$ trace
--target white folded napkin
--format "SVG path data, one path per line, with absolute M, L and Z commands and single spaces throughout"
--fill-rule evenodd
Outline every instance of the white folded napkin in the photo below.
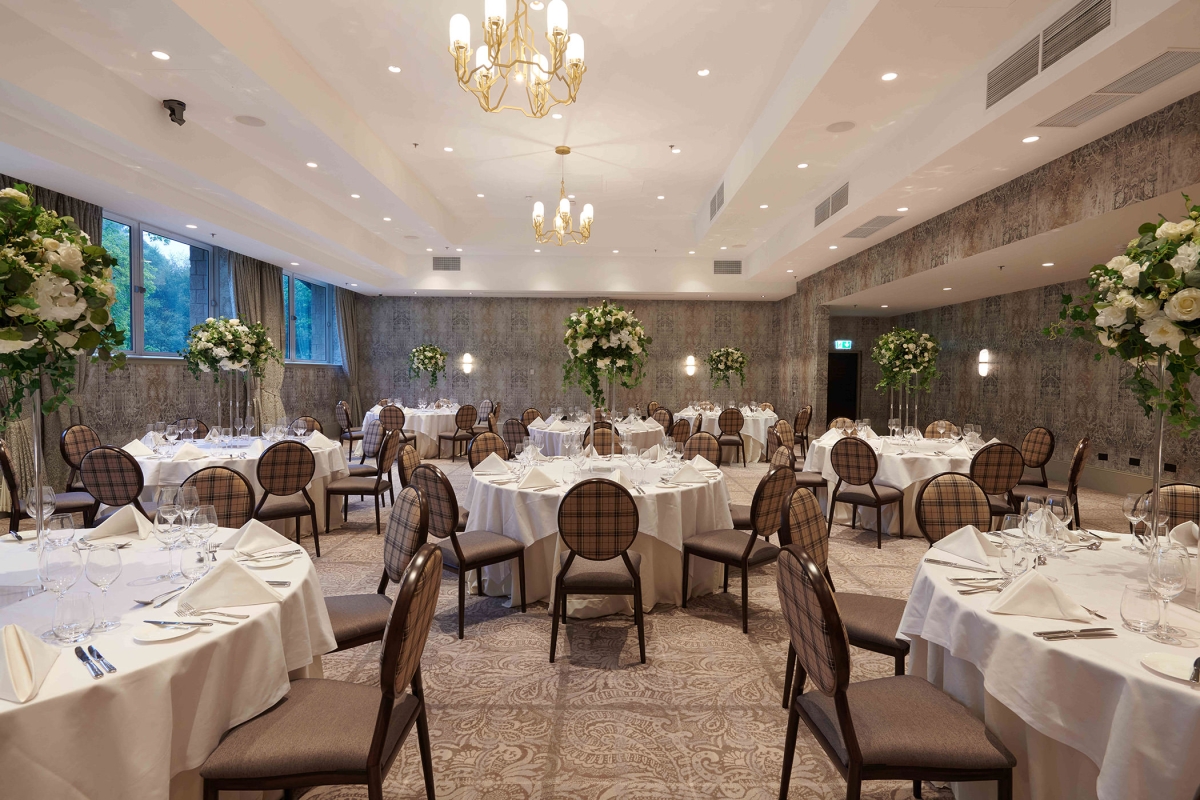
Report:
M 206 454 L 197 447 L 189 443 L 184 443 L 178 450 L 172 458 L 173 462 L 189 461 L 199 459 L 206 458 Z
M 539 416 L 533 421 L 527 425 L 528 428 L 533 429 L 543 429 L 547 427 L 546 422 Z
M 616 469 L 611 474 L 608 479 L 613 481 L 619 484 L 626 489 L 632 494 L 635 492 L 633 484 L 627 475 L 625 475 L 621 469 Z
M 530 450 L 529 448 L 530 458 L 535 462 L 546 462 L 552 460 L 542 453 L 539 447 L 535 445 L 531 445 Z
M 744 416 L 748 416 L 753 413 L 748 406 L 743 406 L 740 410 Z
M 717 467 L 701 455 L 698 455 L 689 461 L 696 469 L 704 471 L 718 471 L 718 467 Z
M 642 454 L 642 458 L 650 460 L 658 460 L 660 456 L 659 445 L 654 445 Z
M 590 444 L 583 450 L 582 455 L 587 458 L 597 458 L 598 454 L 595 449 L 593 445 Z
M 255 438 L 247 448 L 247 456 L 252 457 L 260 456 L 264 450 L 264 443 L 262 439 Z
M 1200 527 L 1194 522 L 1189 520 L 1178 525 L 1171 530 L 1169 536 L 1170 539 L 1187 547 L 1196 547 L 1200 541 Z
M 652 417 L 647 419 L 643 422 L 644 426 L 647 431 L 652 431 L 656 429 L 664 430 L 662 424 Z
M 967 458 L 971 458 L 972 454 L 969 448 L 965 442 L 961 441 L 941 451 L 946 454 L 946 457 Z
M 209 429 L 209 433 L 204 437 L 203 441 L 210 442 L 215 442 L 218 440 L 220 433 L 220 428 L 214 427 Z
M 224 550 L 234 550 L 243 555 L 252 555 L 260 552 L 293 544 L 292 542 L 262 522 L 252 519 L 242 526 L 238 531 L 223 542 L 219 549 Z
M 125 505 L 98 526 L 90 531 L 85 538 L 90 541 L 112 536 L 129 535 L 145 540 L 153 531 L 153 523 L 132 505 Z
M 140 440 L 135 439 L 121 448 L 130 455 L 136 457 L 143 457 L 153 455 L 153 451 Z
M 26 703 L 35 696 L 61 652 L 60 648 L 45 643 L 38 636 L 18 625 L 10 624 L 0 629 L 0 647 L 4 648 L 0 656 L 0 699 L 16 703 Z
M 628 433 L 639 432 L 644 432 L 648 430 L 646 426 L 640 421 L 634 421 L 621 423 L 621 427 Z
M 1049 581 L 1036 570 L 1031 570 L 1018 578 L 989 605 L 988 611 L 992 613 L 1029 616 L 1051 619 L 1059 619 L 1087 623 L 1092 620 L 1087 610 L 1073 600 L 1056 584 Z
M 283 596 L 232 558 L 218 562 L 211 571 L 177 597 L 180 602 L 190 603 L 193 608 L 200 610 L 281 602 Z
M 997 444 L 995 443 L 1000 443 L 1000 439 L 994 437 L 986 443 L 986 445 Z
M 881 438 L 873 431 L 872 427 L 867 426 L 860 435 L 860 438 L 867 439 L 876 439 Z
M 973 525 L 966 525 L 933 544 L 932 547 L 953 554 L 982 565 L 988 565 L 988 556 L 997 557 L 1001 554 L 999 549 L 993 544 Z
M 549 476 L 539 468 L 533 467 L 522 480 L 518 486 L 519 489 L 534 489 L 546 487 L 552 487 L 557 485 L 554 479 Z
M 566 432 L 572 430 L 572 428 L 562 421 L 556 421 L 551 423 L 547 430 L 557 432 Z
M 494 452 L 490 454 L 474 468 L 473 473 L 481 475 L 508 474 L 510 470 L 503 460 Z
M 314 431 L 308 438 L 307 443 L 310 449 L 333 447 L 338 446 L 319 431 Z
M 689 463 L 685 463 L 679 471 L 671 478 L 671 482 L 679 484 L 692 484 L 707 483 L 708 480 L 696 467 Z
M 829 430 L 814 441 L 831 445 L 843 438 L 841 431 L 835 428 Z

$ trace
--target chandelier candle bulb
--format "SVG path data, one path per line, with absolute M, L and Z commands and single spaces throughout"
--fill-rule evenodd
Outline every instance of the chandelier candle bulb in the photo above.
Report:
M 544 205 L 540 200 L 534 203 L 533 216 L 533 220 L 535 225 L 544 221 Z
M 546 16 L 547 36 L 552 39 L 555 34 L 566 34 L 568 27 L 568 10 L 566 4 L 563 0 L 551 0 L 546 9 Z
M 503 25 L 506 21 L 508 17 L 507 4 L 506 0 L 485 0 L 485 16 L 489 24 L 494 24 L 497 19 Z
M 569 65 L 582 65 L 584 60 L 585 46 L 583 37 L 579 34 L 571 34 L 567 44 L 566 53 L 566 58 Z
M 450 24 L 450 37 L 452 50 L 463 48 L 470 51 L 470 23 L 467 17 L 462 14 L 456 14 L 451 17 Z

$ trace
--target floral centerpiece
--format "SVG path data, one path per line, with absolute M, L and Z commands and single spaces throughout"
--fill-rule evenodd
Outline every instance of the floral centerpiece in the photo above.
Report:
M 198 378 L 202 374 L 211 373 L 218 382 L 220 371 L 249 372 L 259 378 L 263 377 L 264 369 L 269 361 L 281 362 L 282 352 L 275 347 L 264 326 L 260 323 L 252 323 L 248 325 L 241 320 L 222 317 L 207 319 L 191 329 L 184 349 L 180 353 L 188 370 Z
M 714 390 L 723 384 L 728 389 L 731 385 L 731 378 L 735 375 L 739 378 L 740 385 L 744 386 L 745 380 L 745 370 L 747 363 L 747 358 L 739 348 L 727 347 L 712 350 L 707 356 L 706 360 Z
M 909 329 L 896 329 L 883 334 L 874 341 L 870 357 L 880 368 L 881 378 L 875 389 L 882 391 L 889 389 L 906 388 L 920 390 L 928 390 L 933 380 L 939 374 L 936 366 L 940 348 L 936 340 L 928 334 Z
M 422 373 L 429 373 L 429 388 L 436 387 L 438 375 L 445 374 L 448 353 L 435 345 L 429 344 L 423 344 L 411 350 L 409 357 L 409 375 L 415 378 L 420 377 Z
M 632 313 L 605 300 L 600 305 L 588 308 L 579 308 L 566 319 L 564 340 L 569 356 L 563 366 L 564 386 L 579 385 L 596 407 L 604 407 L 605 398 L 601 375 L 610 381 L 616 380 L 626 388 L 633 388 L 640 384 L 647 355 L 647 348 L 652 342 L 639 321 Z

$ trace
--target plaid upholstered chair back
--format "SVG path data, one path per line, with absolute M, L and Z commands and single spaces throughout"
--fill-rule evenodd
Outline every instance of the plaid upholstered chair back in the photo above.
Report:
M 497 435 L 500 435 L 497 419 L 495 413 L 488 413 L 486 422 L 488 431 Z
M 286 496 L 298 493 L 310 483 L 315 472 L 315 459 L 311 450 L 301 442 L 291 441 L 282 441 L 268 447 L 261 455 L 257 467 L 256 473 L 259 483 L 269 495 Z
M 305 415 L 300 416 L 293 422 L 293 426 L 297 423 L 302 423 L 306 426 L 306 430 L 310 433 L 315 432 L 323 432 L 323 428 L 319 420 L 311 416 Z
M 782 524 L 780 530 L 780 541 L 783 546 L 796 545 L 809 555 L 822 573 L 826 573 L 828 558 L 829 540 L 827 527 L 818 502 L 812 491 L 797 489 L 791 496 L 782 513 Z
M 772 403 L 767 402 L 758 404 L 760 409 L 769 411 L 774 412 L 775 409 Z
M 85 425 L 79 424 L 68 427 L 63 432 L 60 439 L 60 452 L 65 463 L 73 470 L 78 470 L 85 454 L 103 443 L 93 429 Z
M 989 495 L 1003 494 L 1013 489 L 1020 480 L 1025 468 L 1025 462 L 1019 450 L 1010 444 L 996 442 L 980 449 L 972 459 L 969 475 Z
M 347 432 L 351 430 L 352 426 L 349 413 L 349 408 L 345 401 L 339 401 L 335 406 L 335 415 L 342 432 Z
M 442 471 L 432 464 L 421 464 L 413 472 L 409 480 L 409 485 L 417 489 L 428 504 L 429 516 L 428 532 L 438 539 L 446 538 L 454 533 L 459 518 L 459 509 L 453 488 Z
M 673 423 L 673 414 L 669 409 L 660 406 L 651 414 L 652 418 L 662 426 L 665 431 L 670 431 Z
M 1088 437 L 1083 437 L 1077 444 L 1073 454 L 1072 460 L 1068 475 L 1067 487 L 1068 493 L 1074 495 L 1077 491 L 1079 481 L 1090 445 L 1090 441 Z
M 455 422 L 459 431 L 471 432 L 478 418 L 478 413 L 476 408 L 471 405 L 465 405 L 460 407 L 455 416 Z
M 385 434 L 385 430 L 381 422 L 377 419 L 369 419 L 363 429 L 363 453 L 364 457 L 376 457 L 383 442 Z
M 795 433 L 791 424 L 785 420 L 780 419 L 774 426 L 780 445 L 790 449 L 794 448 L 795 442 Z
M 1027 433 L 1022 442 L 1020 450 L 1027 467 L 1036 469 L 1045 465 L 1050 459 L 1054 451 L 1055 441 L 1052 432 L 1043 427 L 1035 427 Z
M 951 434 L 960 432 L 959 428 L 951 422 L 947 420 L 937 420 L 928 424 L 924 432 L 924 437 L 928 439 L 937 439 L 950 438 Z M 944 432 L 939 433 L 937 426 L 941 422 L 945 427 Z
M 88 452 L 81 461 L 80 476 L 86 489 L 95 499 L 108 506 L 122 506 L 130 504 L 139 496 L 144 488 L 144 477 L 140 466 L 134 457 L 116 447 L 103 445 Z
M 418 548 L 401 579 L 400 588 L 384 629 L 381 659 L 381 690 L 384 698 L 375 730 L 370 752 L 380 753 L 388 736 L 388 725 L 380 724 L 393 705 L 395 696 L 408 691 L 419 671 L 421 659 L 436 608 L 440 588 L 443 559 L 440 549 L 429 542 Z
M 618 451 L 618 447 L 616 438 L 611 427 L 602 427 L 596 426 L 594 432 L 594 438 L 593 445 L 598 455 L 610 455 Z
M 686 443 L 691 434 L 691 427 L 690 422 L 686 419 L 677 419 L 674 423 L 670 431 L 671 437 L 675 440 L 677 444 L 682 445 Z
M 1200 524 L 1200 486 L 1182 483 L 1162 485 L 1160 492 L 1162 503 L 1168 514 L 1168 525 L 1171 529 L 1184 522 L 1191 521 Z
M 509 456 L 509 450 L 501 436 L 489 432 L 485 432 L 475 436 L 468 444 L 467 452 L 468 464 L 473 469 L 491 454 L 495 453 L 502 459 L 507 460 Z
M 405 415 L 401 406 L 390 405 L 381 408 L 378 417 L 385 431 L 395 430 L 399 430 L 403 429 L 405 421 Z
M 760 536 L 767 538 L 778 530 L 781 520 L 781 512 L 789 497 L 796 487 L 795 474 L 789 465 L 782 468 L 772 468 L 760 482 L 753 497 L 751 507 L 751 518 L 756 533 Z
M 398 494 L 387 523 L 384 536 L 384 567 L 390 581 L 401 585 L 404 573 L 419 547 L 426 543 L 428 531 L 428 506 L 422 495 L 414 487 L 408 486 Z
M 781 468 L 785 467 L 792 468 L 794 461 L 794 455 L 792 451 L 785 447 L 776 444 L 770 462 L 770 469 Z M 772 446 L 769 440 L 768 449 Z
M 654 414 L 661 406 L 657 401 L 650 401 L 647 406 L 647 416 L 653 416 Z
M 613 425 L 610 420 L 602 419 L 597 419 L 592 424 L 593 428 L 598 429 L 602 429 L 613 430 Z
M 721 449 L 716 437 L 706 431 L 700 431 L 690 436 L 684 446 L 683 457 L 689 460 L 697 455 L 701 455 L 717 467 L 721 466 Z
M 839 478 L 845 483 L 853 485 L 865 485 L 875 478 L 878 467 L 878 461 L 872 448 L 862 440 L 852 437 L 846 437 L 839 440 L 833 447 L 830 454 L 831 463 Z
M 411 479 L 412 473 L 421 462 L 420 457 L 416 450 L 412 444 L 405 444 L 398 457 L 398 471 L 401 485 L 407 487 Z
M 828 429 L 832 430 L 840 424 L 838 423 L 852 424 L 854 420 L 844 417 L 838 417 L 830 421 Z
M 400 433 L 396 431 L 391 431 L 386 434 L 377 458 L 378 476 L 383 479 L 387 479 L 396 461 L 400 448 Z
M 982 530 L 990 529 L 992 514 L 988 499 L 983 489 L 969 477 L 960 473 L 946 472 L 935 476 L 919 490 L 916 500 L 916 509 L 918 525 L 923 534 L 931 544 L 967 525 L 973 525 Z
M 721 412 L 718 418 L 718 427 L 723 435 L 739 435 L 744 424 L 744 417 L 740 410 L 736 408 L 728 408 Z
M 595 478 L 582 481 L 569 490 L 560 503 L 558 513 L 558 528 L 563 541 L 572 552 L 585 559 L 601 561 L 617 557 L 631 546 L 637 534 L 639 525 L 639 513 L 631 495 L 622 485 L 606 479 Z
M 478 413 L 477 422 L 486 422 L 488 417 L 493 412 L 493 402 L 489 399 L 483 399 L 478 407 Z
M 794 425 L 795 432 L 805 432 L 810 424 L 812 412 L 812 405 L 805 405 L 796 414 Z
M 222 466 L 213 466 L 201 469 L 189 476 L 182 485 L 195 488 L 201 505 L 213 505 L 217 513 L 218 523 L 221 527 L 238 528 L 247 523 L 253 515 L 256 499 L 252 485 L 246 477 L 237 471 Z
M 510 453 L 514 453 L 517 445 L 523 444 L 524 438 L 530 436 L 526 426 L 520 419 L 510 418 L 503 425 L 501 435 Z
M 850 661 L 847 635 L 831 592 L 820 568 L 810 556 L 794 543 L 782 549 L 778 561 L 777 584 L 782 612 L 787 625 L 790 641 L 804 670 L 823 694 L 830 695 L 844 691 L 849 682 Z
M 525 410 L 522 414 L 521 421 L 527 426 L 541 416 L 540 412 L 536 408 L 530 407 Z

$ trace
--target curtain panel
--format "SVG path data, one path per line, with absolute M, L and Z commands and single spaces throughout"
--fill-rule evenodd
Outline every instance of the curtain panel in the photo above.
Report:
M 356 424 L 364 418 L 359 383 L 358 321 L 356 293 L 341 287 L 335 287 L 335 296 L 339 338 L 340 336 L 342 365 L 348 377 L 350 417 L 351 425 Z
M 235 303 L 239 318 L 248 323 L 260 322 L 264 325 L 274 345 L 282 351 L 284 347 L 284 309 L 281 268 L 224 248 L 214 247 L 214 254 L 219 270 L 227 269 L 232 273 Z M 264 430 L 286 416 L 282 395 L 284 365 L 271 361 L 267 366 L 261 379 L 250 378 L 250 395 L 255 401 L 260 430 Z

